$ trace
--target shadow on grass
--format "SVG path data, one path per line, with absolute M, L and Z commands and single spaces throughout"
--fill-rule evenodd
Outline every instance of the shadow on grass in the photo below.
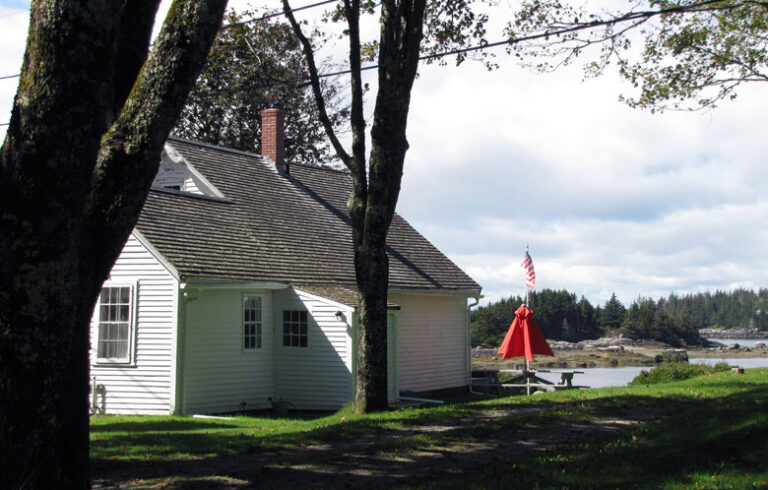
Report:
M 664 487 L 727 488 L 765 487 L 768 483 L 768 473 L 764 463 L 768 455 L 768 415 L 765 411 L 768 389 L 764 386 L 750 388 L 719 398 L 691 401 L 682 411 L 661 421 L 597 441 L 575 444 L 551 454 L 530 457 L 483 471 L 472 478 L 434 484 L 430 488 L 509 488 L 513 484 L 520 487 L 569 488 L 660 488 Z
M 374 487 L 437 480 L 434 486 L 450 488 L 507 488 L 514 486 L 565 486 L 584 487 L 648 485 L 688 481 L 697 473 L 720 464 L 723 471 L 746 468 L 757 471 L 757 462 L 768 456 L 765 442 L 768 435 L 768 415 L 761 415 L 768 401 L 768 386 L 755 377 L 738 381 L 716 377 L 676 383 L 655 392 L 648 388 L 557 393 L 543 398 L 503 398 L 424 409 L 409 409 L 348 420 L 338 416 L 312 421 L 272 421 L 276 424 L 257 428 L 265 419 L 191 423 L 187 430 L 175 420 L 168 421 L 174 429 L 171 434 L 151 433 L 157 422 L 126 424 L 126 433 L 100 433 L 92 443 L 93 476 L 113 483 L 133 479 L 168 482 L 175 487 L 212 488 L 237 484 L 258 487 Z M 680 414 L 618 435 L 615 430 L 568 431 L 570 426 L 590 427 L 590 421 L 657 409 Z M 545 456 L 529 457 L 533 450 L 568 446 L 562 450 L 545 452 Z M 421 426 L 442 426 L 441 430 L 421 430 Z M 754 451 L 756 457 L 740 457 L 746 451 Z
M 493 461 L 508 461 L 511 454 L 520 455 L 538 446 L 579 441 L 583 434 L 570 435 L 561 440 L 546 431 L 555 426 L 604 412 L 615 414 L 620 411 L 659 403 L 659 398 L 596 396 L 585 400 L 537 400 L 526 403 L 507 399 L 428 410 L 404 410 L 401 416 L 391 414 L 383 419 L 373 418 L 339 422 L 297 433 L 250 433 L 244 428 L 238 433 L 228 426 L 221 430 L 174 433 L 165 440 L 159 440 L 157 434 L 132 433 L 115 435 L 107 440 L 93 440 L 93 475 L 106 481 L 170 479 L 181 487 L 197 485 L 211 476 L 218 476 L 209 485 L 230 485 L 233 480 L 252 486 L 278 486 L 282 482 L 289 487 L 321 486 L 325 488 L 393 485 L 435 476 L 432 470 L 440 467 L 440 475 L 460 475 L 484 470 Z M 442 423 L 443 430 L 425 432 L 417 428 Z M 128 450 L 145 457 L 139 459 L 121 459 Z M 437 450 L 445 447 L 461 447 L 460 451 Z M 502 441 L 497 438 L 502 434 L 510 435 Z M 503 443 L 504 451 L 500 453 L 497 446 Z M 488 417 L 495 412 L 503 415 Z

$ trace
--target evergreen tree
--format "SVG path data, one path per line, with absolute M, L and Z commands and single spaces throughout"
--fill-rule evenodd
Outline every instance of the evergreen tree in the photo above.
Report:
M 626 309 L 613 292 L 610 298 L 606 303 L 601 312 L 599 323 L 599 327 L 606 332 L 615 332 L 621 327 L 627 313 Z

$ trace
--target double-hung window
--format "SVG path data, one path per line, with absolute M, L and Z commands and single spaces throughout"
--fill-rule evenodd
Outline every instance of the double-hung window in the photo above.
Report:
M 283 346 L 292 347 L 308 347 L 307 311 L 301 310 L 287 310 L 283 312 Z
M 131 362 L 131 343 L 133 335 L 133 288 L 129 286 L 111 286 L 102 288 L 99 299 L 98 318 L 97 361 L 101 362 L 126 363 Z
M 243 298 L 243 350 L 250 350 L 258 349 L 262 347 L 262 313 L 261 296 L 244 295 Z

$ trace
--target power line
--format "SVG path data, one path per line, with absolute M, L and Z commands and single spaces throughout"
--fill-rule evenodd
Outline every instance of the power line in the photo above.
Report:
M 22 9 L 24 10 L 20 10 L 1 16 L 0 15 L 0 19 L 2 19 L 17 15 L 22 13 L 29 12 L 30 9 Z
M 495 47 L 514 44 L 523 41 L 543 37 L 543 35 L 534 35 L 527 37 L 481 44 L 464 48 L 457 49 L 440 53 L 429 54 L 420 56 L 418 60 L 422 61 L 441 58 L 447 56 L 482 50 Z M 318 74 L 318 78 L 326 78 L 343 75 L 351 73 L 351 70 L 340 71 L 322 74 Z M 376 69 L 382 65 L 374 64 L 361 67 L 360 70 L 365 71 Z M 309 81 L 309 79 L 297 79 L 292 81 L 286 80 L 281 83 L 288 83 L 292 82 L 296 83 Z M 17 78 L 20 74 L 1 76 L 0 80 L 6 79 Z M 230 24 L 228 27 L 234 26 L 234 24 Z M 321 3 L 331 3 L 327 1 Z M 339 0 L 330 0 L 334 2 Z M 249 22 L 255 19 L 251 19 Z
M 270 14 L 266 14 L 260 17 L 256 17 L 245 21 L 229 24 L 221 27 L 220 29 L 228 29 L 254 22 L 285 15 L 286 14 L 282 11 Z M 291 12 L 297 12 L 321 6 L 332 3 L 338 3 L 339 0 L 327 0 L 292 9 Z M 20 74 L 16 74 L 12 75 L 0 76 L 0 80 L 16 78 L 20 76 Z M 29 8 L 6 16 L 14 15 L 29 10 Z
M 271 14 L 267 14 L 244 21 L 232 23 L 221 27 L 221 29 L 227 29 L 236 27 L 250 23 L 271 18 L 273 18 L 285 15 L 285 11 L 280 11 Z M 332 3 L 338 3 L 339 0 L 327 0 L 308 5 L 291 9 L 290 12 L 292 13 Z

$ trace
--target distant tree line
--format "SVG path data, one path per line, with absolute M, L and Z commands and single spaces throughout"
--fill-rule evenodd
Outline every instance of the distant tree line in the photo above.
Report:
M 579 341 L 607 335 L 622 335 L 629 338 L 659 340 L 673 345 L 700 344 L 703 340 L 697 332 L 703 328 L 718 328 L 722 329 L 745 328 L 768 330 L 768 288 L 756 291 L 741 289 L 727 292 L 723 291 L 694 293 L 679 296 L 675 294 L 657 300 L 639 297 L 627 308 L 612 294 L 604 305 L 595 307 L 584 297 L 577 299 L 576 295 L 565 290 L 556 291 L 548 289 L 532 292 L 529 298 L 529 305 L 534 312 L 534 317 L 546 338 L 554 340 Z M 498 347 L 515 316 L 514 311 L 526 301 L 520 296 L 515 296 L 478 308 L 472 312 L 471 322 L 472 346 Z

